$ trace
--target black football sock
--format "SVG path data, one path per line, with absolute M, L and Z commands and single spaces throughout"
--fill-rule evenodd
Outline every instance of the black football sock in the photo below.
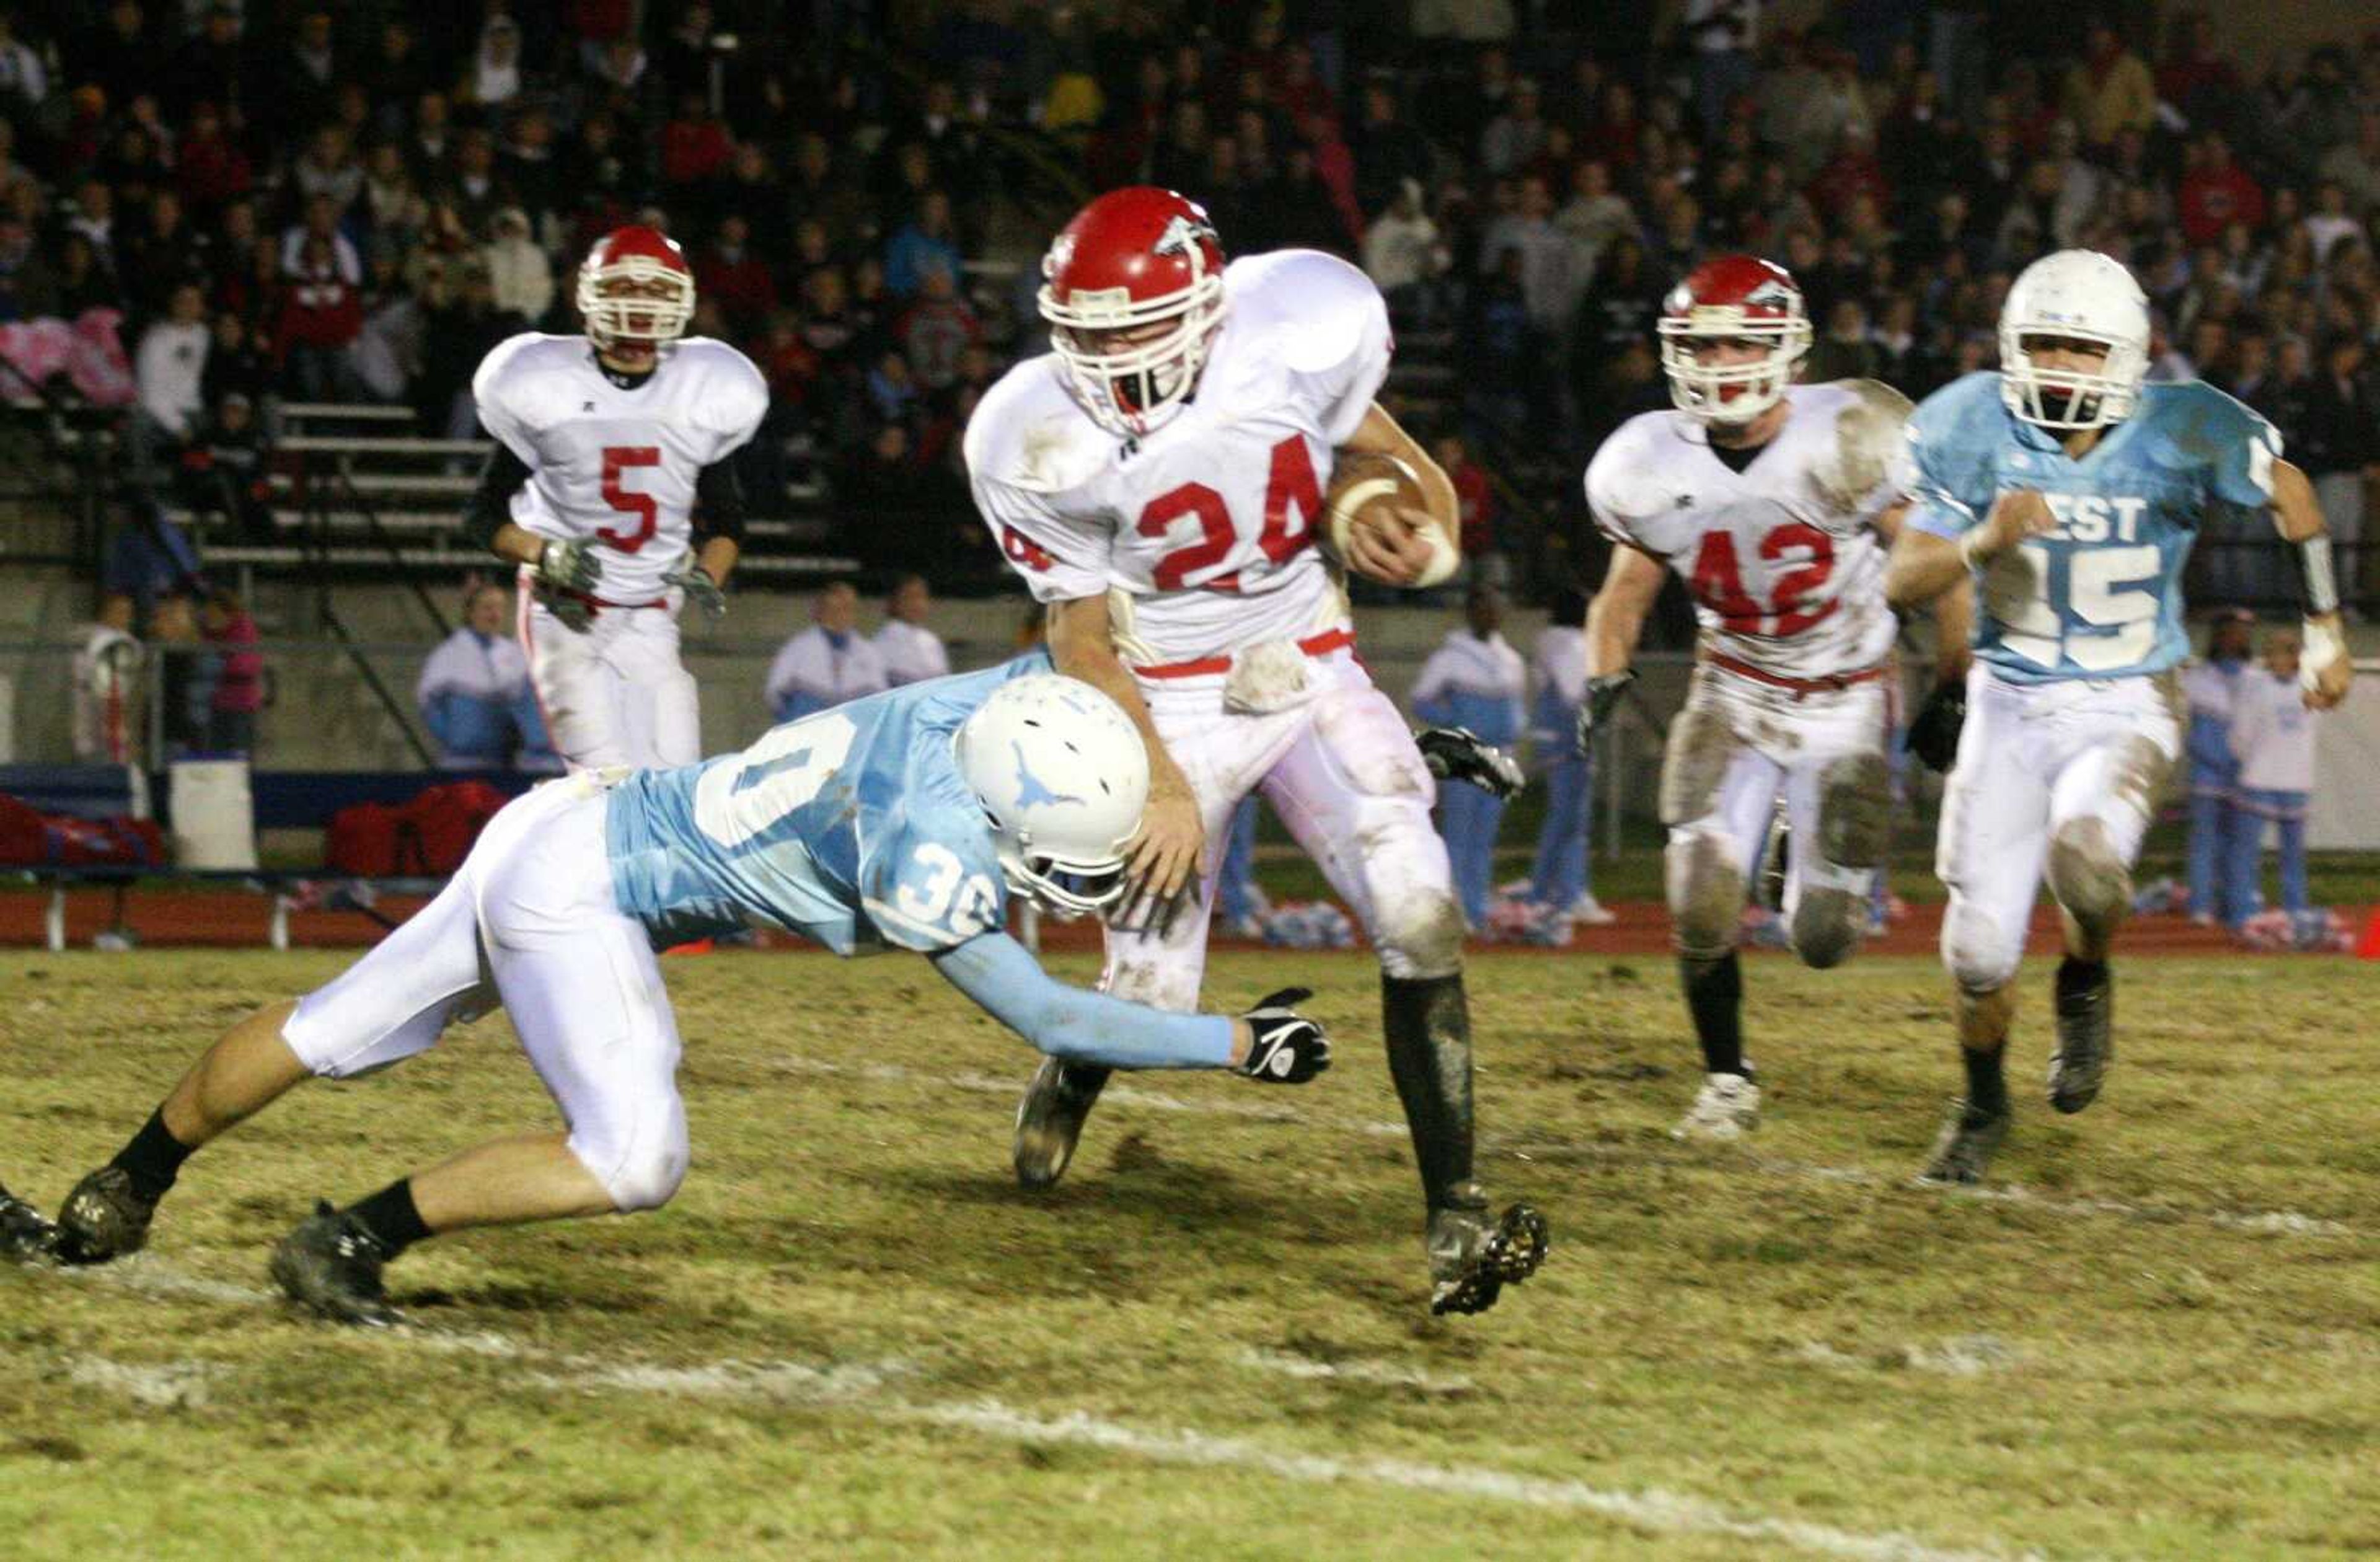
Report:
M 394 1258 L 409 1245 L 431 1235 L 416 1206 L 409 1178 L 400 1180 L 351 1206 L 347 1213 Z
M 1967 1078 L 1966 1100 L 1970 1110 L 1998 1116 L 2009 1113 L 2010 1106 L 2003 1069 L 2006 1044 L 2004 1041 L 1987 1050 L 1962 1047 L 1961 1053 Z
M 1739 956 L 1733 950 L 1717 961 L 1679 957 L 1682 986 L 1703 1053 L 1706 1073 L 1749 1074 L 1743 1061 L 1741 1024 L 1742 980 Z
M 2056 975 L 2055 990 L 2058 1000 L 2061 1003 L 2073 995 L 2105 984 L 2108 973 L 2106 960 L 2091 961 L 2069 955 L 2062 959 Z
M 153 1202 L 176 1182 L 179 1169 L 195 1149 L 177 1141 L 164 1126 L 161 1106 L 111 1162 L 111 1165 L 127 1172 L 136 1190 Z
M 1461 974 L 1439 978 L 1405 980 L 1383 975 L 1383 1031 L 1392 1077 L 1407 1118 L 1427 1206 L 1433 1209 L 1479 1197 L 1470 1187 L 1474 1167 L 1472 1047 L 1466 997 Z

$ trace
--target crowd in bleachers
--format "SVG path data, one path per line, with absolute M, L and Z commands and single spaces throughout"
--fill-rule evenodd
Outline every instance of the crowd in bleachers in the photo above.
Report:
M 596 234 L 642 215 L 684 242 L 704 294 L 697 328 L 744 345 L 772 385 L 771 435 L 756 444 L 764 485 L 787 434 L 808 433 L 852 512 L 964 515 L 955 433 L 1008 357 L 1031 346 L 1032 257 L 1079 190 L 1138 179 L 1175 185 L 1207 202 L 1232 251 L 1316 244 L 1365 263 L 1416 342 L 1452 330 L 1461 390 L 1433 433 L 1465 431 L 1488 467 L 1513 449 L 1557 453 L 1572 474 L 1597 433 L 1662 394 L 1648 334 L 1665 291 L 1701 255 L 1750 247 L 1790 264 L 1809 292 L 1818 333 L 1811 375 L 1877 374 L 1914 396 L 1994 358 L 1998 301 L 2017 267 L 2059 245 L 2103 247 L 2139 273 L 2157 307 L 2156 376 L 2203 375 L 2275 417 L 2351 544 L 2380 459 L 2369 350 L 2380 330 L 2373 218 L 2380 201 L 2380 30 L 2243 70 L 2187 15 L 2153 40 L 2046 6 L 1839 6 L 1806 32 L 1773 26 L 1755 0 L 1694 0 L 1657 36 L 1654 7 L 1572 8 L 1523 0 L 1414 0 L 1391 13 L 1335 4 L 860 3 L 636 6 L 629 0 L 440 0 L 407 6 L 115 2 L 0 11 L 0 323 L 119 311 L 143 466 L 236 503 L 267 397 L 368 398 L 412 405 L 426 433 L 471 433 L 468 375 L 490 344 L 527 325 L 569 329 L 570 267 Z M 957 522 L 887 565 L 950 560 Z

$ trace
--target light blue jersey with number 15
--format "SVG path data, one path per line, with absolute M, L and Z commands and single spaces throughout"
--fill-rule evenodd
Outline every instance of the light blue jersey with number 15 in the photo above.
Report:
M 1985 519 L 2000 493 L 2041 491 L 2061 525 L 2000 555 L 1978 574 L 1975 654 L 2008 682 L 2027 683 L 2151 675 L 2174 667 L 2188 655 L 2180 579 L 2202 521 L 2214 506 L 2262 509 L 2272 501 L 2272 462 L 2281 452 L 2280 435 L 2264 417 L 2211 386 L 2197 382 L 2144 384 L 2137 409 L 2078 460 L 2068 457 L 2056 435 L 2016 418 L 2001 401 L 1998 372 L 1966 374 L 1925 399 L 1907 422 L 1909 526 L 1951 540 Z

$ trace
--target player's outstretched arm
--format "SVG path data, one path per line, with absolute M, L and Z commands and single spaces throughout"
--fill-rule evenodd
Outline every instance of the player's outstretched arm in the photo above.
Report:
M 1329 1068 L 1330 1046 L 1322 1027 L 1293 1009 L 1311 994 L 1292 988 L 1269 995 L 1242 1019 L 1161 1011 L 1059 982 L 1020 944 L 1004 933 L 991 932 L 929 957 L 947 981 L 1044 1053 L 1074 1062 L 1135 1069 L 1230 1068 L 1265 1082 L 1302 1083 Z
M 1194 792 L 1158 733 L 1135 677 L 1117 654 L 1107 597 L 1103 594 L 1052 603 L 1048 611 L 1049 648 L 1058 672 L 1091 684 L 1119 703 L 1139 730 L 1150 764 L 1149 796 L 1139 831 L 1127 848 L 1127 872 L 1136 887 L 1125 902 L 1124 916 L 1145 915 L 1196 884 L 1205 830 Z
M 2309 479 L 2292 463 L 2277 458 L 2272 461 L 2272 507 L 2277 530 L 2291 545 L 2299 568 L 2304 616 L 2301 681 L 2304 704 L 2317 710 L 2335 708 L 2347 697 L 2354 671 L 2346 642 L 2329 538 Z

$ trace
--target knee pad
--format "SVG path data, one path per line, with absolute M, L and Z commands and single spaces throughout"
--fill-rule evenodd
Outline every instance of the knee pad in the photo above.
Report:
M 1422 981 L 1451 977 L 1460 973 L 1465 925 L 1461 905 L 1450 886 L 1439 886 L 1414 891 L 1376 904 L 1378 926 L 1371 930 L 1384 975 L 1401 981 Z
M 624 1145 L 611 1145 L 582 1130 L 573 1131 L 568 1146 L 604 1187 L 617 1211 L 624 1214 L 661 1207 L 675 1194 L 688 1168 L 690 1149 L 682 1103 L 673 1101 L 642 1116 L 630 1129 Z
M 1673 941 L 1679 954 L 1690 959 L 1716 960 L 1735 948 L 1744 899 L 1744 882 L 1733 860 L 1730 842 L 1715 831 L 1694 829 L 1674 832 L 1665 852 L 1666 888 L 1673 922 Z
M 1723 714 L 1695 703 L 1692 698 L 1672 724 L 1664 754 L 1659 790 L 1659 812 L 1662 824 L 1675 827 L 1703 817 L 1713 811 L 1722 783 L 1741 741 Z
M 1881 864 L 1889 844 L 1890 773 L 1888 763 L 1881 753 L 1867 752 L 1842 756 L 1827 763 L 1820 775 L 1818 849 L 1828 861 L 1848 869 L 1872 869 Z
M 1804 887 L 1798 899 L 1789 930 L 1793 946 L 1804 964 L 1820 970 L 1840 964 L 1856 951 L 1865 931 L 1866 897 L 1849 890 L 1828 887 Z
M 1941 950 L 1944 965 L 1964 994 L 1980 996 L 1998 990 L 2011 981 L 2021 961 L 2025 931 L 2022 925 L 2004 930 L 1990 917 L 1954 897 L 1945 918 L 1941 936 Z
M 2047 856 L 2047 878 L 2058 903 L 2087 931 L 2102 931 L 2130 909 L 2132 884 L 2128 864 L 2117 850 L 2103 820 L 2086 817 L 2069 820 L 2053 832 Z

